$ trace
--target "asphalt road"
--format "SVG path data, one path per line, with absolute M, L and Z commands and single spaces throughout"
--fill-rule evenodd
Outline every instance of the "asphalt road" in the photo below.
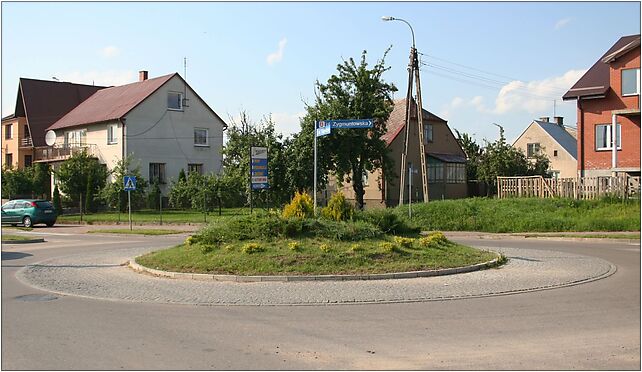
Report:
M 508 247 L 545 250 L 597 257 L 615 264 L 618 272 L 604 279 L 574 286 L 512 295 L 454 300 L 406 303 L 315 306 L 201 306 L 100 300 L 75 296 L 53 295 L 26 285 L 16 279 L 15 273 L 24 266 L 52 258 L 81 253 L 136 247 L 164 247 L 180 242 L 185 236 L 156 237 L 79 235 L 76 228 L 57 227 L 52 229 L 35 229 L 31 234 L 45 237 L 48 242 L 28 245 L 2 245 L 2 369 L 156 369 L 323 369 L 633 369 L 640 370 L 640 245 L 623 242 L 601 242 L 516 239 L 489 240 L 459 236 L 454 240 L 479 247 Z

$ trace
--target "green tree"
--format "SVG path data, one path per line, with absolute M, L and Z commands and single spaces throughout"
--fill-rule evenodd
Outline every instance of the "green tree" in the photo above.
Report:
M 94 203 L 93 203 L 95 191 L 94 189 L 93 174 L 89 173 L 87 180 L 86 186 L 86 190 L 84 194 L 85 202 L 84 206 L 85 212 L 94 212 Z
M 316 81 L 317 91 L 315 105 L 306 107 L 307 113 L 302 122 L 302 133 L 295 138 L 296 146 L 309 148 L 305 155 L 306 159 L 312 151 L 315 120 L 330 119 L 361 119 L 370 118 L 374 119 L 374 127 L 369 129 L 345 129 L 333 130 L 331 135 L 320 138 L 318 149 L 320 156 L 328 161 L 319 164 L 319 174 L 324 175 L 329 171 L 334 173 L 339 181 L 346 179 L 352 183 L 358 209 L 362 209 L 364 193 L 363 175 L 367 172 L 382 168 L 389 181 L 393 178 L 392 162 L 388 155 L 387 145 L 380 137 L 386 133 L 386 122 L 393 108 L 392 93 L 397 90 L 395 86 L 383 80 L 383 74 L 390 68 L 385 66 L 385 59 L 388 49 L 380 60 L 370 69 L 366 60 L 367 51 L 363 51 L 358 66 L 352 57 L 337 66 L 337 73 L 331 76 L 325 85 Z M 295 184 L 300 182 L 312 186 L 312 180 L 298 179 Z M 322 175 L 321 184 L 326 180 Z M 312 157 L 307 160 L 312 165 Z
M 478 169 L 481 157 L 483 152 L 483 148 L 478 144 L 477 144 L 473 138 L 466 133 L 460 133 L 456 128 L 457 140 L 460 145 L 464 151 L 467 159 L 466 163 L 467 179 L 470 180 L 478 180 Z
M 60 193 L 57 185 L 55 185 L 53 193 L 53 203 L 54 207 L 59 215 L 63 214 L 63 211 L 62 206 Z
M 30 168 L 16 169 L 4 167 L 2 170 L 2 197 L 10 199 L 20 197 L 33 197 L 33 182 L 32 171 Z
M 123 212 L 127 211 L 128 205 L 128 195 L 124 190 L 124 186 L 123 182 L 124 176 L 135 176 L 137 181 L 136 190 L 131 191 L 131 197 L 132 209 L 139 209 L 144 207 L 146 203 L 145 193 L 149 183 L 142 177 L 139 163 L 133 164 L 133 160 L 130 156 L 118 161 L 111 173 L 113 182 L 105 185 L 100 193 L 100 197 L 110 208 L 117 209 Z
M 186 181 L 186 176 L 185 172 L 183 168 L 182 167 L 179 173 L 178 179 L 179 183 L 181 181 Z
M 150 186 L 149 191 L 147 194 L 147 208 L 155 210 L 159 210 L 160 206 L 161 190 L 159 185 L 158 180 L 154 180 L 154 182 Z
M 55 173 L 57 178 L 60 182 L 60 191 L 72 198 L 75 202 L 79 199 L 73 199 L 87 192 L 88 188 L 93 194 L 104 187 L 108 174 L 106 167 L 98 162 L 98 160 L 88 155 L 87 151 L 83 151 L 73 155 L 61 164 L 59 168 Z M 89 186 L 87 182 L 91 182 Z
M 51 194 L 51 170 L 49 165 L 45 163 L 34 163 L 31 168 L 32 170 L 32 185 L 34 194 L 38 197 L 48 199 Z

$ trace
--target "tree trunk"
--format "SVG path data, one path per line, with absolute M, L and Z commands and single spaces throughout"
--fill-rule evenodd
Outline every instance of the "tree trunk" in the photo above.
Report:
M 355 193 L 356 206 L 358 210 L 363 210 L 364 204 L 364 198 L 363 175 L 363 171 L 362 166 L 358 165 L 353 167 L 352 173 L 353 185 L 353 189 Z

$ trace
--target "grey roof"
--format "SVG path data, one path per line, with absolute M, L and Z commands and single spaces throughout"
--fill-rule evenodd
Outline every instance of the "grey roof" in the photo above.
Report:
M 466 157 L 464 156 L 453 154 L 445 154 L 431 153 L 427 153 L 428 156 L 435 158 L 444 162 L 451 163 L 465 163 L 466 161 Z
M 534 122 L 537 124 L 568 152 L 572 156 L 577 160 L 577 141 L 570 133 L 565 130 L 565 128 L 555 123 L 540 121 L 535 120 Z

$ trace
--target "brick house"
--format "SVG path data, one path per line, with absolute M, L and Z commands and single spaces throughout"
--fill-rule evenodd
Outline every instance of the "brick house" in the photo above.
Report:
M 608 176 L 625 173 L 631 176 L 640 176 L 640 35 L 633 35 L 620 38 L 576 83 L 563 97 L 563 100 L 577 100 L 577 143 L 578 177 Z M 613 146 L 612 138 L 616 138 L 616 146 Z

